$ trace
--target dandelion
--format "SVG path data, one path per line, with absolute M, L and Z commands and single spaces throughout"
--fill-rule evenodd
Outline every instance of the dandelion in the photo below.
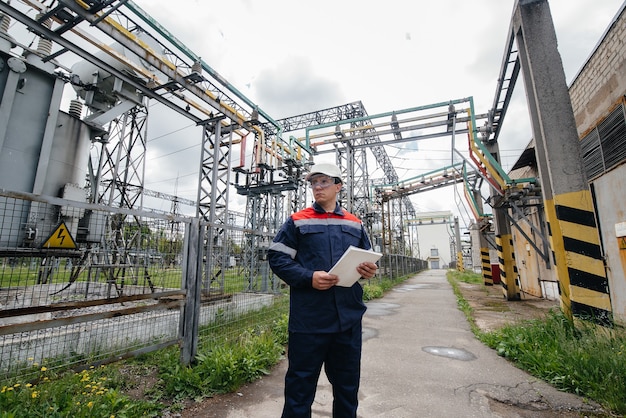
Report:
M 17 388 L 21 386 L 21 384 L 19 383 L 17 383 L 13 385 L 15 386 L 13 387 Z
M 42 366 L 40 370 L 43 372 L 47 371 L 48 369 L 44 366 Z
M 32 361 L 35 359 L 33 357 L 29 357 L 28 360 L 28 361 Z
M 88 408 L 92 408 L 94 404 L 93 401 L 90 401 L 87 405 Z
M 32 387 L 33 385 L 31 383 L 27 383 L 25 386 L 28 388 Z
M 38 394 L 38 392 L 37 391 L 33 391 L 31 395 L 31 396 L 33 399 L 37 398 Z

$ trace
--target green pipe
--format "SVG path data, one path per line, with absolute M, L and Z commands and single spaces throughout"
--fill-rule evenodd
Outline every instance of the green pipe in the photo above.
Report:
M 199 62 L 204 70 L 217 80 L 230 91 L 252 108 L 255 109 L 274 126 L 281 131 L 280 125 L 272 118 L 232 85 L 223 77 L 189 49 L 173 35 L 142 9 L 132 1 L 129 0 L 126 5 L 131 11 L 175 46 L 189 58 L 195 62 Z M 281 140 L 282 138 L 278 136 Z
M 420 106 L 401 110 L 387 112 L 375 115 L 371 115 L 355 118 L 343 120 L 339 121 L 343 124 L 366 121 L 389 116 L 407 113 L 445 106 L 452 104 L 457 104 L 466 102 L 472 98 L 470 96 L 469 98 L 457 99 L 439 103 Z M 308 127 L 305 130 L 306 144 L 309 149 L 310 147 L 310 143 L 309 132 L 313 130 L 336 126 L 338 122 L 331 122 L 314 126 Z

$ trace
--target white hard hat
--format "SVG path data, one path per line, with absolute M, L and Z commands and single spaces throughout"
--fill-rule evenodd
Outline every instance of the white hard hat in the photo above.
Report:
M 318 174 L 322 174 L 326 175 L 330 177 L 337 178 L 341 181 L 341 170 L 336 165 L 329 163 L 319 163 L 314 165 L 309 173 L 305 178 L 307 181 L 314 175 Z

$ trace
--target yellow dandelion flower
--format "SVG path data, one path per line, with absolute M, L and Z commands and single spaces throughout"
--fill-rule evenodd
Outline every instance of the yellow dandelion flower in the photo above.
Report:
M 21 384 L 19 383 L 17 383 L 13 385 L 15 386 L 13 387 L 17 388 L 21 386 Z
M 43 372 L 47 371 L 47 368 L 44 366 L 42 366 L 40 370 Z
M 13 387 L 9 387 L 8 386 L 7 391 L 12 391 L 15 389 Z
M 6 385 L 5 387 L 4 385 L 0 391 L 0 393 L 5 393 L 7 389 Z
M 39 365 L 39 363 L 35 362 L 33 364 L 34 367 L 38 367 Z
M 104 393 L 105 392 L 101 390 L 101 391 L 96 392 L 96 395 L 103 395 Z
M 31 396 L 33 399 L 37 398 L 38 394 L 38 392 L 34 391 L 33 391 L 31 395 Z
M 92 408 L 94 404 L 91 400 L 87 405 L 88 408 Z
M 92 385 L 89 384 L 85 385 L 85 388 L 91 388 L 91 386 Z
M 29 357 L 28 360 L 28 361 L 32 361 L 35 359 L 33 357 Z
M 28 388 L 32 387 L 33 385 L 31 383 L 27 383 L 25 386 Z

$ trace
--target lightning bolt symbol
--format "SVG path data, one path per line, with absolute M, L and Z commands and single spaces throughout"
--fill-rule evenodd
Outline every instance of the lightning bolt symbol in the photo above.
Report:
M 65 233 L 64 235 L 65 230 L 64 228 L 60 228 L 58 233 L 57 235 L 57 239 L 60 239 L 60 245 L 63 245 L 63 242 L 65 238 Z

